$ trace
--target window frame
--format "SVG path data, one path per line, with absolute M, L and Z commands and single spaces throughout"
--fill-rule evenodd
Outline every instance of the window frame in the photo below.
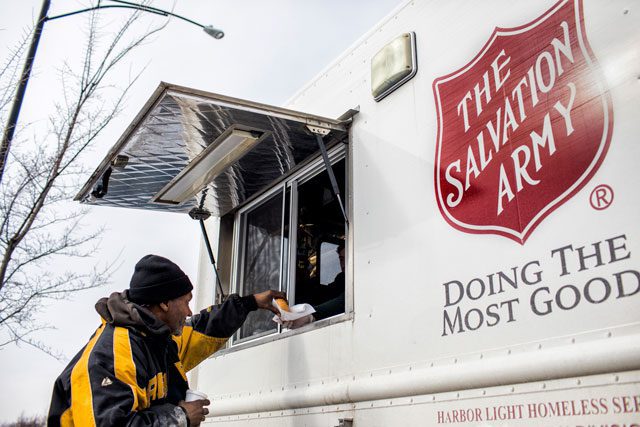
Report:
M 269 201 L 269 199 L 282 195 L 283 201 L 282 212 L 286 203 L 286 187 L 282 181 L 270 188 L 251 202 L 244 206 L 234 214 L 233 249 L 232 259 L 233 264 L 231 286 L 233 293 L 240 293 L 239 285 L 244 281 L 245 270 L 243 261 L 245 256 L 245 248 L 241 243 L 245 241 L 247 228 L 246 226 L 247 214 L 257 207 Z M 231 338 L 231 345 L 235 345 L 273 335 L 281 333 L 281 327 L 277 326 L 275 332 L 267 331 L 257 335 L 238 339 L 236 331 Z M 281 222 L 281 233 L 279 279 L 279 288 L 281 291 L 283 284 L 283 270 L 282 266 L 283 262 L 284 231 L 284 218 Z
M 235 212 L 233 221 L 232 262 L 230 286 L 233 292 L 239 293 L 243 282 L 245 249 L 243 241 L 246 236 L 246 222 L 247 214 L 270 198 L 275 197 L 280 193 L 283 197 L 282 206 L 282 226 L 280 260 L 279 289 L 286 291 L 290 300 L 295 300 L 295 283 L 291 283 L 290 277 L 295 279 L 296 262 L 292 262 L 297 251 L 298 187 L 327 170 L 322 156 L 318 155 L 306 165 L 275 183 L 256 197 L 243 205 Z M 301 328 L 284 332 L 280 325 L 274 332 L 266 332 L 254 336 L 239 338 L 236 332 L 230 339 L 229 346 L 216 354 L 223 354 L 243 348 L 258 345 L 348 320 L 353 320 L 353 293 L 350 256 L 352 236 L 351 223 L 345 226 L 345 312 L 307 325 Z M 351 211 L 351 163 L 347 144 L 338 144 L 327 151 L 331 166 L 344 160 L 345 164 L 345 181 L 343 199 L 347 213 Z M 288 235 L 284 235 L 287 199 L 289 199 L 289 212 Z

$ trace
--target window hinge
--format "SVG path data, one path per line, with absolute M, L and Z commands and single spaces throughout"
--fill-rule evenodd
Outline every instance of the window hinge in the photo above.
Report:
M 307 125 L 307 129 L 316 135 L 320 135 L 325 136 L 330 133 L 331 129 L 323 128 L 324 127 L 315 126 L 308 124 Z

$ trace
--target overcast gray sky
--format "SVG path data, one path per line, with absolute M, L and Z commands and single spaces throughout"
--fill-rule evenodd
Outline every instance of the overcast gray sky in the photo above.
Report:
M 301 87 L 329 64 L 343 51 L 400 4 L 402 0 L 217 0 L 186 0 L 174 1 L 158 0 L 152 4 L 207 24 L 224 29 L 226 37 L 215 41 L 193 26 L 174 20 L 148 44 L 136 52 L 132 63 L 120 71 L 123 80 L 127 79 L 130 70 L 146 69 L 130 93 L 124 112 L 107 128 L 88 162 L 91 169 L 95 168 L 160 82 L 164 81 L 227 95 L 280 106 Z M 100 322 L 92 306 L 98 298 L 126 288 L 135 263 L 148 252 L 163 255 L 177 262 L 195 282 L 196 278 L 199 239 L 199 225 L 184 215 L 109 208 L 92 208 L 88 220 L 87 227 L 107 226 L 107 231 L 102 242 L 99 259 L 110 260 L 121 254 L 122 264 L 109 286 L 77 295 L 72 300 L 57 302 L 45 308 L 42 316 L 58 329 L 42 333 L 38 337 L 70 358 L 84 345 Z M 45 413 L 48 409 L 53 381 L 66 365 L 32 348 L 14 346 L 0 351 L 0 364 L 2 375 L 2 397 L 0 401 L 0 422 L 15 420 L 22 412 L 28 415 Z M 79 15 L 46 23 L 37 55 L 34 72 L 23 106 L 21 121 L 43 125 L 57 95 L 59 86 L 55 73 L 64 61 L 82 52 L 86 16 Z M 42 1 L 38 0 L 0 0 L 0 32 L 1 58 L 38 16 Z M 53 0 L 49 16 L 85 8 L 89 1 Z M 102 10 L 106 20 L 126 11 Z

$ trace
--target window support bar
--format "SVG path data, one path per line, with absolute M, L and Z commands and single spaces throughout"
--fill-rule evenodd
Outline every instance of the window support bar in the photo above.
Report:
M 329 159 L 322 135 L 318 132 L 314 132 L 323 158 L 324 162 L 332 187 L 333 192 L 338 202 L 347 226 L 348 228 L 349 223 L 346 211 L 341 196 L 333 170 L 331 163 Z M 310 129 L 313 131 L 316 129 Z
M 219 303 L 224 302 L 226 298 L 223 290 L 217 269 L 215 258 L 213 253 L 204 222 L 204 221 L 210 217 L 210 213 L 206 210 L 198 208 L 194 208 L 188 213 L 191 218 L 199 221 L 200 226 L 209 257 L 210 261 L 212 265 L 220 295 Z
M 220 303 L 224 302 L 226 298 L 220 281 L 215 260 L 208 236 L 204 223 L 204 219 L 199 219 L 199 221 L 203 236 L 211 264 L 212 264 L 214 273 L 216 277 L 216 282 L 221 296 Z

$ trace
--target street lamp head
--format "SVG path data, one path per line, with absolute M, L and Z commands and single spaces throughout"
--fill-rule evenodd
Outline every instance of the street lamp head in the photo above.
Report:
M 208 25 L 203 27 L 203 30 L 209 35 L 215 38 L 216 39 L 220 39 L 224 37 L 224 32 L 221 30 L 217 29 L 210 25 Z

